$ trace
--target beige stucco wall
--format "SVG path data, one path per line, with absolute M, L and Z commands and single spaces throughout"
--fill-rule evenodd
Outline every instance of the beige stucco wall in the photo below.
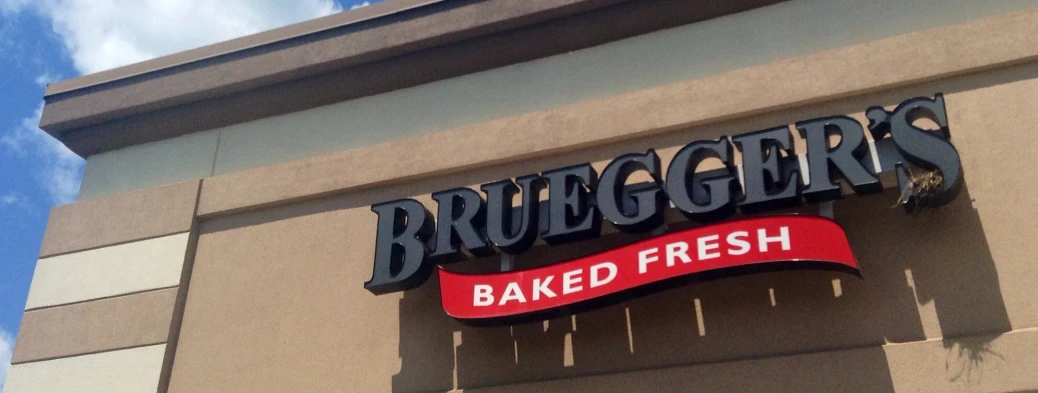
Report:
M 560 155 L 469 170 L 397 185 L 350 192 L 344 195 L 211 219 L 202 224 L 170 391 L 444 391 L 456 388 L 478 391 L 559 391 L 597 387 L 603 391 L 697 391 L 704 386 L 719 391 L 775 390 L 790 391 L 1021 391 L 1038 388 L 1038 376 L 1026 371 L 1038 358 L 1038 310 L 1032 284 L 1038 276 L 1033 259 L 1038 247 L 1030 238 L 1037 209 L 1030 201 L 1038 174 L 1020 169 L 1035 165 L 1038 65 L 1032 63 L 656 135 Z M 467 186 L 585 161 L 601 164 L 621 153 L 657 148 L 666 157 L 685 143 L 824 115 L 849 114 L 858 118 L 869 105 L 894 105 L 907 98 L 945 92 L 953 140 L 961 154 L 968 188 L 954 203 L 939 210 L 911 216 L 891 207 L 897 191 L 835 203 L 835 218 L 846 227 L 865 278 L 826 272 L 797 271 L 740 277 L 692 285 L 569 318 L 503 328 L 470 328 L 449 319 L 439 307 L 435 280 L 414 291 L 375 297 L 361 287 L 371 274 L 375 219 L 369 204 L 409 196 L 428 203 L 430 191 Z M 538 250 L 516 258 L 519 267 L 630 241 L 614 236 L 604 240 Z M 699 301 L 706 335 L 698 335 L 695 301 Z M 494 267 L 500 262 L 491 258 L 469 262 Z M 451 149 L 454 154 L 469 154 L 467 149 Z
M 427 392 L 460 389 L 479 392 L 585 391 L 1014 392 L 1038 390 L 1038 298 L 1032 289 L 1036 278 L 1032 190 L 1038 183 L 1038 172 L 1023 170 L 1034 166 L 1038 123 L 1038 9 L 874 41 L 745 68 L 622 93 L 601 92 L 602 97 L 529 113 L 502 112 L 482 121 L 371 146 L 338 145 L 334 153 L 215 176 L 193 163 L 203 179 L 100 196 L 53 209 L 41 251 L 41 264 L 75 263 L 75 268 L 45 271 L 32 286 L 49 300 L 30 304 L 7 390 L 14 392 L 149 391 L 170 392 L 256 392 L 317 391 Z M 361 286 L 370 276 L 376 218 L 370 204 L 410 196 L 429 204 L 429 192 L 484 183 L 585 161 L 600 167 L 617 155 L 656 148 L 666 162 L 683 144 L 829 115 L 848 114 L 864 122 L 863 109 L 944 92 L 953 139 L 962 156 L 967 188 L 954 203 L 938 210 L 910 216 L 892 207 L 897 191 L 835 203 L 835 219 L 845 226 L 864 278 L 828 272 L 802 271 L 752 275 L 691 285 L 568 318 L 501 328 L 468 328 L 448 318 L 440 308 L 435 280 L 414 291 L 374 297 Z M 550 262 L 630 242 L 637 237 L 613 235 L 594 241 L 534 250 L 515 259 L 516 267 Z M 135 158 L 178 151 L 151 144 L 132 154 L 106 156 L 108 166 L 133 168 Z M 87 291 L 66 291 L 68 283 L 97 266 L 108 272 Z M 307 111 L 282 126 L 297 130 L 334 118 Z M 466 268 L 495 270 L 501 261 L 491 258 L 466 262 Z M 280 140 L 258 131 L 256 146 Z M 269 151 L 263 147 L 238 153 L 259 158 Z M 671 211 L 671 228 L 688 225 Z M 969 13 L 922 7 L 914 12 Z M 195 143 L 183 138 L 176 147 L 191 150 Z M 991 12 L 1023 2 L 989 5 Z M 165 265 L 164 275 L 145 264 Z M 133 185 L 132 177 L 111 184 Z

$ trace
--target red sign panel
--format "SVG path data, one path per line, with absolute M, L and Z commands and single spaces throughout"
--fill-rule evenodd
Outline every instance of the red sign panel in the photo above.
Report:
M 857 273 L 858 268 L 843 229 L 831 219 L 815 216 L 770 216 L 732 221 L 670 233 L 597 254 L 533 269 L 487 274 L 458 274 L 440 268 L 439 275 L 442 304 L 447 315 L 464 320 L 499 319 L 544 313 L 556 309 L 591 303 L 598 299 L 638 289 L 646 289 L 683 278 L 695 278 L 706 272 L 717 272 L 802 267 L 843 270 Z

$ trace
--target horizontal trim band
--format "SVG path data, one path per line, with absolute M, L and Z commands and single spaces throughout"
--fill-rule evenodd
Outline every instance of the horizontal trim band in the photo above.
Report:
M 54 307 L 26 312 L 23 317 L 16 347 L 11 360 L 13 364 L 60 358 L 163 343 L 168 339 L 178 289 L 177 287 L 63 306 Z
M 179 285 L 189 239 L 189 232 L 144 240 L 41 259 L 37 262 L 25 309 L 33 309 L 108 297 L 160 288 L 171 287 Z
M 4 393 L 78 393 L 85 392 L 130 393 L 153 392 L 157 390 L 166 344 L 149 346 L 73 357 L 14 365 L 9 368 Z
M 172 54 L 116 68 L 53 83 L 46 86 L 45 96 L 51 96 L 127 79 L 208 60 L 216 57 L 225 56 L 276 43 L 282 41 L 289 40 L 377 18 L 439 2 L 444 0 L 390 0 L 351 10 L 349 13 L 342 12 L 324 17 L 306 21 L 275 29 Z
M 174 184 L 132 191 L 55 207 L 51 212 L 39 257 L 44 258 L 139 240 L 191 231 L 199 189 L 199 179 Z
M 84 156 L 125 147 L 392 91 L 564 53 L 626 38 L 775 3 L 783 0 L 704 0 L 693 3 L 680 0 L 494 0 L 420 3 L 411 9 L 377 19 L 332 29 L 152 73 L 56 95 L 49 91 L 40 126 L 67 145 L 72 151 Z M 313 21 L 343 19 L 353 11 Z

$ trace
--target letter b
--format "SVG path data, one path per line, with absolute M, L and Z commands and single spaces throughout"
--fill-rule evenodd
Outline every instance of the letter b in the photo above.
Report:
M 492 295 L 493 289 L 490 285 L 478 284 L 474 286 L 473 306 L 480 307 L 493 305 L 495 300 L 493 294 Z
M 372 278 L 364 284 L 364 288 L 377 295 L 415 288 L 427 280 L 432 271 L 432 264 L 424 262 L 427 251 L 426 243 L 434 232 L 434 223 L 431 213 L 419 202 L 412 199 L 403 199 L 374 205 L 370 209 L 378 215 L 374 268 Z

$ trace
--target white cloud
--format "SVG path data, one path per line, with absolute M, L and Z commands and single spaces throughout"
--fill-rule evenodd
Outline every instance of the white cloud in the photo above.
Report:
M 29 0 L 0 0 L 0 13 L 4 14 L 8 14 L 18 12 L 25 8 L 29 4 Z
M 60 75 L 56 75 L 49 72 L 45 72 L 36 77 L 34 81 L 37 85 L 41 87 L 45 87 L 49 84 L 57 81 L 62 79 Z
M 29 198 L 25 195 L 16 191 L 9 191 L 1 196 L 0 197 L 0 207 L 13 207 L 21 210 L 27 213 L 35 213 L 35 209 L 32 203 L 30 203 Z
M 334 0 L 138 0 L 131 1 L 110 0 L 0 0 L 0 15 L 32 11 L 50 21 L 53 29 L 61 39 L 76 69 L 82 73 L 93 73 L 270 29 L 342 11 Z M 26 117 L 19 126 L 0 137 L 0 145 L 24 158 L 29 156 L 40 167 L 39 180 L 56 204 L 72 202 L 78 193 L 83 160 L 38 128 L 42 105 L 33 116 Z M 44 71 L 34 81 L 42 86 L 61 78 Z
M 39 168 L 36 175 L 40 184 L 50 196 L 52 204 L 62 204 L 74 201 L 78 194 L 80 179 L 84 163 L 83 159 L 79 157 L 58 141 L 47 134 L 38 127 L 42 110 L 42 102 L 32 116 L 24 118 L 19 126 L 0 137 L 0 144 L 13 153 L 34 162 Z
M 371 2 L 369 1 L 364 1 L 364 2 L 350 6 L 350 10 L 352 10 L 364 7 L 371 5 Z
M 49 19 L 55 32 L 60 36 L 77 69 L 83 73 L 92 73 L 266 30 L 327 15 L 341 10 L 333 0 L 140 0 L 130 1 L 108 0 L 39 0 L 32 2 L 21 0 L 0 0 L 0 6 L 6 13 L 10 10 L 31 9 Z
M 3 391 L 4 385 L 6 380 L 7 372 L 9 368 L 14 346 L 14 339 L 11 334 L 0 328 L 0 391 Z

